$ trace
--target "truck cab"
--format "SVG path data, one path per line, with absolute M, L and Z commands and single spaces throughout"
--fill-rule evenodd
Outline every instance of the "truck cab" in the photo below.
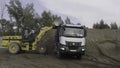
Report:
M 56 35 L 55 36 L 56 44 L 55 48 L 57 56 L 58 57 L 60 58 L 61 57 L 64 55 L 68 54 L 77 56 L 78 58 L 82 57 L 80 56 L 85 54 L 85 48 L 86 42 L 85 44 L 86 31 L 85 27 L 80 25 L 66 24 L 62 25 L 57 26 Z

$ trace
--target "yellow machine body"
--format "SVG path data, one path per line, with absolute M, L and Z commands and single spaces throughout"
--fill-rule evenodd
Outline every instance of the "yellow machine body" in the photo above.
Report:
M 3 47 L 7 47 L 8 48 L 10 44 L 15 43 L 17 43 L 19 45 L 21 50 L 29 51 L 30 49 L 30 43 L 28 42 L 22 42 L 22 36 L 3 36 L 2 38 L 2 42 L 1 46 Z M 36 50 L 37 44 L 41 39 L 44 34 L 48 31 L 52 29 L 52 27 L 42 27 L 39 32 L 37 36 L 36 35 L 35 40 L 36 41 L 32 42 L 32 46 L 31 50 Z

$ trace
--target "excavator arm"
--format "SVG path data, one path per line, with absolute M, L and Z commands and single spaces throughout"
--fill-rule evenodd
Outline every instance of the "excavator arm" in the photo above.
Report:
M 32 50 L 36 50 L 37 45 L 39 41 L 40 41 L 44 34 L 53 28 L 52 26 L 44 26 L 46 27 L 42 27 L 39 32 L 35 39 L 35 40 L 32 44 Z

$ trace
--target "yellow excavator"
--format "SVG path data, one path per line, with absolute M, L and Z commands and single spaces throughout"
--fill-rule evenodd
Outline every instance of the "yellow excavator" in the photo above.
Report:
M 8 51 L 13 54 L 16 54 L 20 52 L 21 51 L 28 51 L 32 50 L 33 51 L 37 50 L 38 53 L 45 53 L 46 51 L 46 46 L 42 45 L 39 45 L 39 43 L 42 37 L 45 33 L 53 28 L 52 26 L 44 26 L 46 27 L 41 27 L 40 32 L 39 30 L 37 35 L 33 37 L 32 35 L 27 35 L 27 32 L 29 31 L 25 30 L 25 34 L 23 31 L 23 35 L 19 36 L 14 35 L 16 36 L 3 36 L 2 38 L 2 42 L 1 46 L 4 47 L 8 48 Z

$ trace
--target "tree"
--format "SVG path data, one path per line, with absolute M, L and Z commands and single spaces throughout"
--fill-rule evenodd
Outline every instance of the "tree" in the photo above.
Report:
M 99 28 L 102 29 L 104 29 L 105 28 L 104 23 L 103 19 L 102 21 L 101 19 L 99 26 L 100 24 Z
M 27 4 L 26 6 L 22 7 L 22 3 L 18 0 L 10 0 L 9 4 L 7 5 L 6 5 L 8 9 L 9 14 L 11 19 L 15 20 L 15 21 L 14 25 L 18 27 L 17 32 L 18 30 L 17 34 L 21 34 L 21 31 L 26 28 L 31 29 L 29 30 L 33 29 L 37 29 L 38 27 L 37 28 L 38 24 L 39 22 L 40 24 L 40 18 L 37 17 L 40 16 L 36 13 L 35 12 L 33 7 L 35 6 L 32 4 Z
M 101 28 L 100 27 L 99 23 L 95 23 L 97 24 L 93 24 L 93 28 L 97 29 Z
M 43 26 L 51 26 L 53 22 L 52 16 L 50 12 L 44 11 L 42 14 L 42 16 L 41 21 Z
M 0 3 L 0 11 L 1 9 L 0 14 L 1 12 L 0 16 L 1 18 L 0 22 L 1 28 L 1 32 L 5 32 L 3 30 L 2 24 L 3 26 L 4 21 L 3 23 L 3 19 L 5 8 L 5 0 L 1 0 Z
M 109 24 L 111 25 L 111 29 L 118 29 L 118 27 L 116 23 L 117 22 Z
M 36 24 L 35 28 L 37 29 L 41 27 L 42 26 L 41 19 L 41 18 L 37 12 L 34 17 L 34 21 Z
M 21 25 L 23 17 L 24 17 L 23 14 L 23 8 L 21 2 L 18 0 L 10 0 L 9 5 L 6 5 L 8 9 L 8 12 L 11 18 L 12 18 L 17 22 L 15 23 L 18 28 L 18 34 L 20 31 L 19 30 L 21 29 Z
M 65 21 L 66 24 L 71 24 L 71 22 L 69 18 L 67 17 Z
M 34 21 L 34 13 L 33 4 L 27 4 L 25 8 L 23 10 L 24 15 L 23 13 L 23 19 L 22 24 L 24 27 L 33 28 L 34 27 L 36 23 Z
M 14 31 L 13 28 L 13 23 L 11 23 L 5 19 L 1 19 L 0 21 L 2 28 L 2 29 L 1 33 L 4 35 L 9 35 L 7 34 L 12 35 Z
M 2 33 L 5 33 L 5 28 L 8 22 L 4 19 L 0 19 L 1 27 Z
M 104 20 L 101 20 L 99 23 L 93 24 L 93 28 L 98 29 L 109 29 L 110 27 L 108 24 L 104 23 Z
M 105 23 L 104 25 L 104 29 L 110 29 L 110 26 L 109 25 Z

